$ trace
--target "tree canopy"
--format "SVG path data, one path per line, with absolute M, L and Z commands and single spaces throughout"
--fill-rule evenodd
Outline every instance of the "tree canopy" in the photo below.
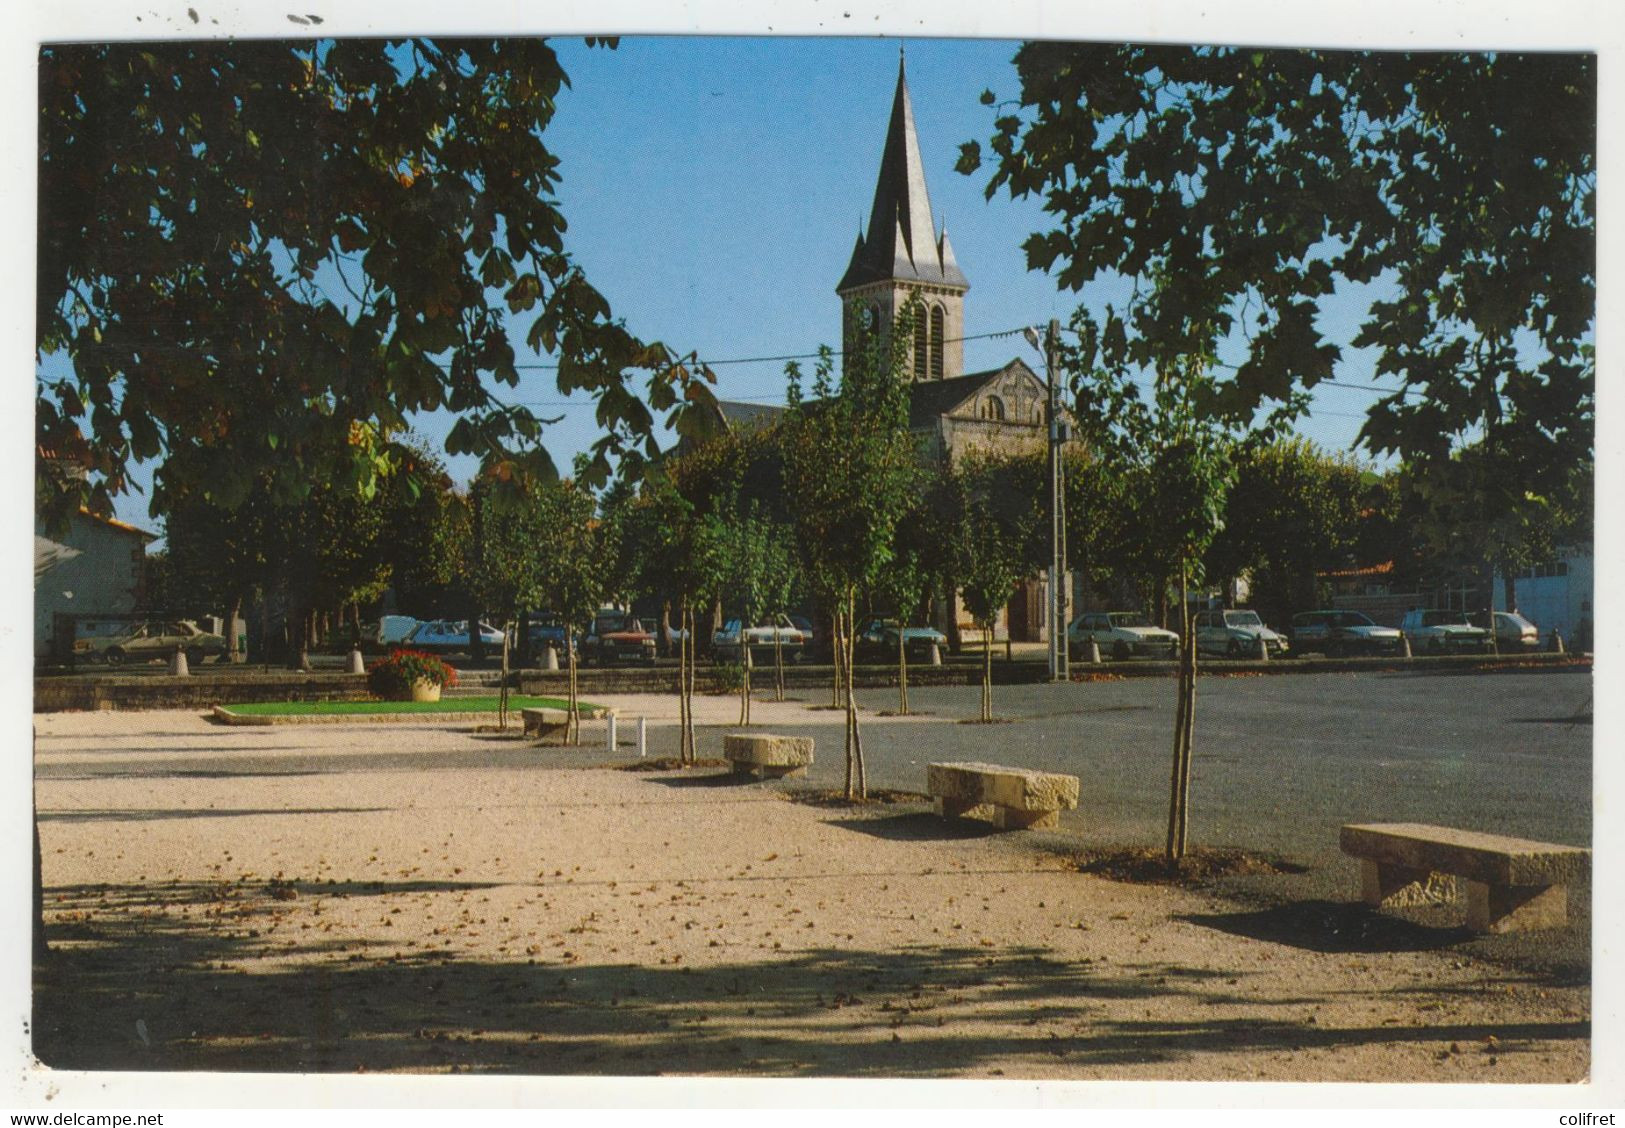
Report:
M 1338 289 L 1367 305 L 1353 346 L 1377 348 L 1376 374 L 1398 376 L 1402 389 L 1377 399 L 1360 435 L 1365 448 L 1418 464 L 1440 462 L 1483 435 L 1516 459 L 1522 478 L 1539 492 L 1591 455 L 1594 384 L 1596 57 L 1572 54 L 1364 52 L 1029 43 L 1016 54 L 1020 104 L 1000 109 L 990 146 L 996 159 L 986 193 L 1041 197 L 1055 224 L 1024 243 L 1030 267 L 1054 271 L 1060 285 L 1077 290 L 1101 278 L 1129 283 L 1100 318 L 1083 312 L 1074 324 L 1103 367 L 1147 376 L 1194 357 L 1237 360 L 1201 406 L 1205 413 L 1245 425 L 1262 403 L 1294 408 L 1296 395 L 1331 376 L 1342 349 L 1317 320 L 1322 301 Z M 961 170 L 980 166 L 980 145 L 963 146 Z M 1356 295 L 1348 284 L 1376 283 Z
M 588 472 L 601 480 L 616 456 L 635 462 L 654 455 L 656 415 L 670 412 L 681 432 L 704 425 L 707 377 L 662 345 L 642 342 L 620 323 L 568 254 L 556 195 L 562 164 L 543 137 L 568 76 L 542 39 L 247 41 L 47 45 L 39 53 L 38 444 L 90 470 L 43 493 L 52 513 L 85 504 L 103 511 L 128 488 L 131 463 L 184 453 L 154 499 L 155 511 L 191 491 L 229 508 L 268 478 L 282 499 L 301 495 L 311 480 L 350 481 L 368 492 L 391 462 L 380 436 L 405 429 L 409 413 L 445 408 L 460 415 L 447 438 L 447 452 L 475 454 L 499 473 L 554 472 L 539 442 L 545 421 L 497 393 L 520 379 L 507 317 L 531 313 L 526 344 L 556 358 L 558 390 L 593 393 L 602 430 Z

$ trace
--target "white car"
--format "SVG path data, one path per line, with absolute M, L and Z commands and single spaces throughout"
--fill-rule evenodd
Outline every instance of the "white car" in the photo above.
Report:
M 1255 610 L 1205 610 L 1194 616 L 1193 627 L 1198 651 L 1221 654 L 1231 657 L 1249 658 L 1258 656 L 1261 639 L 1272 657 L 1284 654 L 1288 648 L 1286 639 L 1266 626 Z
M 781 614 L 763 617 L 755 626 L 744 627 L 740 619 L 730 619 L 725 622 L 722 630 L 714 634 L 712 644 L 714 660 L 719 663 L 743 663 L 743 647 L 749 646 L 755 663 L 772 662 L 775 646 L 782 649 L 783 659 L 787 662 L 796 661 L 807 639 L 803 631 L 792 623 L 787 616 Z
M 436 620 L 422 623 L 409 634 L 404 641 L 404 647 L 432 653 L 471 652 L 471 644 L 467 621 Z M 490 651 L 500 652 L 504 643 L 504 633 L 484 622 L 478 625 L 480 642 Z
M 1489 630 L 1472 625 L 1464 611 L 1441 609 L 1412 609 L 1405 614 L 1401 627 L 1403 634 L 1410 640 L 1413 651 L 1421 650 L 1430 653 L 1455 653 L 1467 650 L 1482 652 L 1489 649 L 1491 642 Z
M 1175 657 L 1179 642 L 1178 634 L 1155 626 L 1138 612 L 1084 612 L 1072 623 L 1067 632 L 1069 654 L 1075 659 L 1081 659 L 1091 640 L 1096 643 L 1102 656 L 1120 660 L 1134 656 Z

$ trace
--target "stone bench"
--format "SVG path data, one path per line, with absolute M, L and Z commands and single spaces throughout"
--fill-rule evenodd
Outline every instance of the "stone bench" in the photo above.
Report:
M 566 725 L 569 710 L 550 708 L 533 707 L 520 709 L 524 736 L 543 737 L 562 733 Z
M 1078 777 L 975 762 L 929 763 L 927 774 L 927 789 L 939 816 L 989 819 L 1001 829 L 1048 828 L 1058 826 L 1059 810 L 1077 808 L 1080 788 Z
M 750 733 L 729 733 L 724 737 L 724 756 L 731 764 L 735 773 L 752 775 L 758 778 L 803 777 L 814 760 L 814 738 Z
M 1452 899 L 1456 876 L 1467 882 L 1467 926 L 1474 931 L 1496 933 L 1562 927 L 1567 921 L 1567 883 L 1589 875 L 1591 852 L 1587 849 L 1423 824 L 1367 824 L 1342 826 L 1340 836 L 1341 851 L 1361 861 L 1362 899 L 1372 907 L 1389 907 Z

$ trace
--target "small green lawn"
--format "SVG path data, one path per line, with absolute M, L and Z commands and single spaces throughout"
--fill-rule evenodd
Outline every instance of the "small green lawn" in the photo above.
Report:
M 497 713 L 499 701 L 497 696 L 443 698 L 436 702 L 394 701 L 371 700 L 367 701 L 271 702 L 231 704 L 222 707 L 235 714 L 250 716 L 416 714 L 477 713 Z M 549 708 L 563 711 L 568 709 L 568 702 L 561 699 L 512 694 L 509 698 L 509 710 L 514 711 L 524 708 Z M 597 705 L 578 701 L 579 712 L 589 715 L 601 708 Z

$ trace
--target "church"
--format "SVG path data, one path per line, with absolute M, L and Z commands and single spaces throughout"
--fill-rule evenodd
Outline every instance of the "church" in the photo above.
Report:
M 938 226 L 931 207 L 904 65 L 901 61 L 867 227 L 858 234 L 848 265 L 835 290 L 841 305 L 843 355 L 855 355 L 865 334 L 888 332 L 909 302 L 919 299 L 925 314 L 914 327 L 910 356 L 910 430 L 921 439 L 922 457 L 946 464 L 977 451 L 1041 450 L 1047 440 L 1045 382 L 1018 356 L 998 368 L 968 374 L 963 371 L 964 307 L 970 284 L 955 258 L 945 226 Z M 999 637 L 1020 641 L 1044 641 L 1044 581 L 1040 579 L 1022 584 L 998 629 Z M 723 427 L 758 427 L 778 415 L 783 408 L 718 400 Z

